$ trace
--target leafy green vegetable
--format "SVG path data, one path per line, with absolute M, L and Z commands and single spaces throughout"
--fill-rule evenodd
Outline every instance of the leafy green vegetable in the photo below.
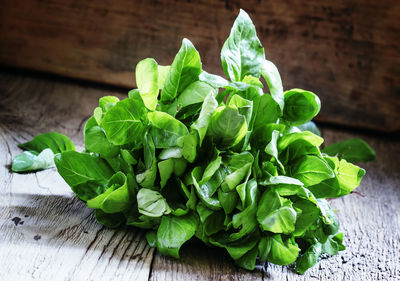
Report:
M 66 136 L 56 132 L 50 132 L 48 133 L 40 134 L 34 137 L 31 141 L 17 145 L 21 148 L 25 150 L 32 151 L 39 153 L 43 151 L 44 149 L 49 148 L 56 154 L 62 152 L 71 150 L 75 150 L 75 147 L 71 140 L 69 140 Z
M 54 154 L 50 148 L 45 149 L 37 155 L 36 155 L 29 151 L 26 151 L 21 154 L 16 156 L 13 160 L 12 166 L 11 168 L 13 172 L 24 172 L 40 170 L 49 168 L 54 166 Z
M 56 132 L 50 132 L 48 133 L 40 134 L 34 137 L 31 141 L 24 143 L 19 144 L 19 147 L 25 150 L 23 153 L 14 157 L 11 169 L 14 172 L 25 172 L 36 171 L 54 167 L 54 156 L 55 154 L 72 150 L 75 150 L 75 147 L 73 143 L 69 138 L 64 135 L 60 134 Z
M 147 229 L 146 240 L 162 254 L 178 258 L 181 246 L 194 236 L 208 245 L 225 249 L 238 266 L 252 271 L 258 260 L 281 265 L 296 263 L 295 269 L 301 274 L 316 264 L 322 255 L 333 255 L 345 249 L 337 217 L 324 198 L 340 197 L 352 192 L 360 183 L 366 171 L 350 162 L 373 160 L 375 153 L 367 144 L 358 138 L 325 147 L 321 152 L 320 147 L 324 141 L 317 127 L 311 121 L 320 110 L 320 100 L 314 93 L 299 89 L 294 89 L 284 92 L 280 75 L 276 66 L 265 58 L 264 50 L 249 16 L 242 9 L 221 51 L 222 67 L 229 80 L 203 70 L 199 54 L 190 41 L 185 38 L 171 66 L 161 66 L 153 59 L 147 58 L 139 62 L 136 68 L 136 81 L 138 88 L 130 91 L 127 98 L 121 100 L 112 96 L 103 97 L 84 127 L 85 152 L 75 152 L 73 143 L 66 137 L 57 133 L 42 134 L 19 146 L 27 151 L 15 157 L 12 166 L 12 171 L 21 172 L 44 169 L 55 164 L 59 173 L 77 196 L 94 210 L 97 222 L 111 228 L 126 225 Z M 264 79 L 268 87 L 264 89 L 260 76 Z
M 359 138 L 355 138 L 347 140 L 327 146 L 321 151 L 331 156 L 337 156 L 348 161 L 353 163 L 358 162 L 365 162 L 374 160 L 376 155 L 372 148 L 364 141 Z
M 109 141 L 115 145 L 123 145 L 132 142 L 141 143 L 143 135 L 145 131 L 145 126 L 144 121 L 146 117 L 146 110 L 143 101 L 139 95 L 135 95 L 127 99 L 124 99 L 108 110 L 104 116 L 100 125 L 103 129 Z
M 193 45 L 189 40 L 185 38 L 182 42 L 182 45 L 172 64 L 166 77 L 164 85 L 161 94 L 161 102 L 170 102 L 190 84 L 198 79 L 198 77 L 201 71 L 201 66 L 202 66 L 199 54 Z
M 159 90 L 158 73 L 158 64 L 154 59 L 148 58 L 139 62 L 136 67 L 136 82 L 139 92 L 146 107 L 150 110 L 155 110 L 157 105 L 157 99 Z
M 233 81 L 242 81 L 246 75 L 251 75 L 258 78 L 260 74 L 260 69 L 265 57 L 263 48 L 260 41 L 257 37 L 255 27 L 247 13 L 240 9 L 240 12 L 232 27 L 230 35 L 223 45 L 221 52 L 221 56 L 222 66 L 226 75 Z

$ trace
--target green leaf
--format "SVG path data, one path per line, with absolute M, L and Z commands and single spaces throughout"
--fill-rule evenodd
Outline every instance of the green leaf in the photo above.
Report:
M 254 100 L 253 109 L 254 115 L 253 119 L 254 121 L 253 126 L 253 130 L 256 131 L 266 125 L 270 123 L 274 123 L 278 120 L 279 112 L 279 108 L 277 103 L 272 99 L 270 95 L 264 95 L 257 97 L 255 101 Z
M 181 137 L 177 140 L 177 144 L 181 147 L 181 151 L 183 156 L 188 162 L 192 163 L 195 161 L 197 154 L 197 147 L 198 139 L 196 133 L 192 132 L 189 134 Z
M 205 136 L 211 120 L 212 115 L 215 110 L 218 106 L 218 103 L 215 98 L 212 92 L 205 97 L 198 119 L 192 124 L 191 128 L 192 128 L 198 132 L 199 138 L 199 142 L 200 146 L 201 146 Z
M 97 156 L 86 153 L 81 153 L 74 151 L 68 151 L 55 155 L 54 160 L 58 172 L 81 200 L 86 201 L 104 192 L 104 186 L 108 180 L 114 173 L 106 161 Z
M 268 154 L 274 157 L 275 159 L 282 169 L 284 169 L 284 168 L 278 157 L 278 152 L 277 143 L 279 136 L 280 132 L 278 130 L 274 130 L 272 133 L 271 141 L 266 146 L 264 151 Z
M 100 154 L 102 157 L 107 158 L 116 156 L 119 152 L 120 148 L 112 144 L 107 138 L 103 129 L 99 126 L 98 126 L 96 121 L 93 116 L 87 120 L 84 130 L 84 135 L 85 147 L 88 152 L 92 152 Z
M 182 149 L 179 147 L 169 147 L 171 148 L 166 148 L 161 151 L 158 157 L 159 157 L 160 160 L 166 160 L 172 158 L 181 158 L 182 156 Z
M 239 113 L 246 117 L 247 124 L 249 127 L 252 114 L 253 106 L 253 102 L 249 100 L 243 98 L 238 95 L 233 95 L 229 100 L 228 106 L 236 107 L 238 109 Z
M 119 102 L 119 98 L 114 96 L 104 96 L 99 99 L 99 106 L 102 110 L 102 112 L 106 112 L 117 103 Z
M 111 177 L 106 187 L 106 191 L 99 195 L 87 201 L 87 207 L 92 208 L 100 209 L 106 213 L 117 213 L 122 211 L 128 208 L 130 204 L 130 196 L 127 183 L 127 178 L 122 172 L 118 172 Z
M 254 270 L 256 263 L 257 256 L 258 252 L 258 249 L 256 245 L 255 247 L 242 256 L 242 257 L 235 261 L 236 264 L 241 267 L 247 270 Z
M 158 162 L 158 167 L 161 179 L 160 182 L 161 189 L 165 186 L 168 180 L 171 176 L 173 172 L 174 168 L 174 162 L 171 157 L 170 159 Z
M 264 51 L 260 41 L 257 37 L 255 27 L 247 13 L 241 9 L 239 14 L 235 21 L 230 33 L 230 35 L 223 45 L 221 52 L 221 56 L 222 66 L 226 75 L 233 81 L 242 81 L 246 75 L 251 75 L 258 78 L 260 75 L 260 68 L 265 58 Z
M 302 182 L 303 182 L 305 186 L 309 186 L 317 184 L 327 179 L 335 177 L 335 175 L 333 171 L 328 164 L 323 158 L 317 156 L 311 155 L 306 155 L 296 161 L 290 168 L 290 176 L 296 178 Z
M 308 131 L 303 131 L 305 132 L 297 132 L 288 134 L 281 137 L 278 143 L 278 147 L 279 151 L 286 149 L 289 145 L 298 140 L 303 140 L 314 146 L 318 147 L 322 144 L 324 140 L 320 137 Z
M 293 207 L 301 210 L 301 214 L 297 216 L 295 228 L 294 236 L 302 236 L 309 227 L 319 218 L 320 212 L 320 211 L 317 205 L 309 200 L 301 199 L 302 198 L 298 198 L 293 202 Z
M 247 152 L 242 152 L 244 153 L 234 155 L 226 158 L 224 161 L 230 172 L 225 178 L 225 179 L 221 186 L 224 192 L 226 192 L 234 190 L 244 178 L 246 182 L 249 177 L 251 172 L 251 168 L 254 160 L 253 156 Z
M 199 76 L 199 80 L 208 84 L 215 88 L 224 88 L 228 86 L 229 84 L 229 82 L 227 80 L 220 76 L 219 75 L 211 74 L 203 70 L 202 70 Z
M 152 127 L 151 129 L 151 133 L 155 147 L 158 148 L 166 148 L 174 146 L 177 146 L 177 140 L 178 138 L 188 134 L 188 130 L 186 126 L 182 123 L 173 117 L 168 114 L 163 112 L 156 111 L 154 112 L 149 112 L 147 115 L 149 121 Z
M 271 246 L 270 251 L 267 258 L 267 261 L 271 262 L 278 265 L 287 265 L 293 263 L 297 258 L 300 250 L 294 240 L 290 238 L 283 242 L 282 236 L 279 234 L 270 237 L 271 241 Z
M 100 209 L 96 209 L 95 211 L 95 215 L 96 221 L 109 228 L 116 228 L 118 227 L 125 222 L 125 218 L 122 213 L 117 213 L 109 214 L 104 212 Z
M 178 104 L 179 105 L 183 108 L 194 104 L 202 104 L 206 96 L 211 95 L 215 96 L 216 94 L 216 90 L 208 84 L 200 81 L 195 81 L 186 87 L 182 93 L 179 96 L 177 100 Z
M 107 111 L 101 123 L 101 127 L 103 128 L 108 139 L 113 145 L 121 145 L 129 143 L 141 143 L 144 135 L 145 129 L 144 121 L 146 117 L 146 109 L 139 95 L 134 95 L 133 97 L 125 99 L 119 102 Z
M 158 65 L 158 85 L 159 89 L 163 89 L 166 79 L 170 70 L 170 66 L 164 66 Z
M 179 251 L 180 247 L 194 235 L 197 229 L 198 221 L 197 217 L 191 213 L 184 216 L 163 216 L 159 227 L 157 231 L 157 248 L 160 252 L 162 254 L 171 256 L 175 258 L 179 258 Z
M 335 174 L 335 178 L 325 180 L 318 184 L 309 187 L 310 191 L 318 198 L 322 198 L 339 197 L 348 194 L 352 191 L 359 186 L 362 178 L 365 174 L 365 170 L 357 166 L 350 163 L 343 159 L 339 161 L 335 156 L 334 158 L 336 161 L 333 168 Z M 324 159 L 330 159 L 329 157 Z
M 257 219 L 260 224 L 261 228 L 265 231 L 269 231 L 275 233 L 280 233 L 289 234 L 295 231 L 296 211 L 292 207 L 292 203 L 290 200 L 282 198 L 279 195 L 276 191 L 269 191 L 263 193 L 260 200 L 259 205 L 257 212 Z
M 221 106 L 216 109 L 211 118 L 211 121 L 208 130 L 207 134 L 214 138 L 214 142 L 216 142 L 221 148 L 229 147 L 233 146 L 240 142 L 244 137 L 247 131 L 247 124 L 244 116 L 239 113 L 238 109 L 230 106 Z
M 211 209 L 217 210 L 221 208 L 221 204 L 215 196 L 213 196 L 220 184 L 216 178 L 218 178 L 218 173 L 215 173 L 212 179 L 214 178 L 214 180 L 210 180 L 205 183 L 199 183 L 200 181 L 202 170 L 200 166 L 194 168 L 191 174 L 191 178 L 195 188 L 197 194 L 199 198 L 205 205 Z
M 320 110 L 321 104 L 319 98 L 314 93 L 307 91 L 299 89 L 292 89 L 284 93 L 284 101 L 285 105 L 282 118 L 290 124 L 290 125 L 295 126 L 304 124 L 308 122 L 317 115 Z
M 135 74 L 136 78 L 136 83 L 141 97 L 145 106 L 150 110 L 155 111 L 157 104 L 157 100 L 159 89 L 158 75 L 159 71 L 157 62 L 151 58 L 146 58 L 138 63 L 136 66 L 136 70 Z
M 146 238 L 147 243 L 148 241 L 149 246 L 153 248 L 156 247 L 157 235 L 158 234 L 154 231 L 148 231 L 145 236 Z
M 14 157 L 11 168 L 12 172 L 24 172 L 41 170 L 49 168 L 54 167 L 54 153 L 50 148 L 46 148 L 37 155 L 29 151 L 26 151 L 21 154 Z
M 161 102 L 170 102 L 190 84 L 198 79 L 198 77 L 201 71 L 201 66 L 202 66 L 199 54 L 193 45 L 189 40 L 185 38 L 182 42 L 182 45 L 173 62 L 171 66 L 167 76 L 165 80 L 164 86 L 161 93 Z
M 235 240 L 240 239 L 250 234 L 256 229 L 258 224 L 256 216 L 257 210 L 257 202 L 259 197 L 259 193 L 257 187 L 257 182 L 253 179 L 245 183 L 245 205 L 244 203 L 245 209 L 241 212 L 233 215 L 232 220 L 232 224 L 234 228 L 239 229 L 239 232 L 235 232 L 230 235 L 230 239 Z
M 308 122 L 298 126 L 298 130 L 299 129 L 302 131 L 309 131 L 316 135 L 321 136 L 322 136 L 320 131 L 319 130 L 317 126 L 313 121 L 310 121 Z
M 75 150 L 75 147 L 72 141 L 66 136 L 56 132 L 51 132 L 47 133 L 40 134 L 35 136 L 31 141 L 17 145 L 22 149 L 31 151 L 35 153 L 39 153 L 48 148 L 50 148 L 54 154 L 66 151 Z
M 145 188 L 141 188 L 137 194 L 137 200 L 139 213 L 151 217 L 160 217 L 164 214 L 170 214 L 171 210 L 167 203 L 165 199 L 159 192 L 149 189 Z
M 271 61 L 265 60 L 264 60 L 261 67 L 261 74 L 264 78 L 267 83 L 272 98 L 279 106 L 281 112 L 283 112 L 285 103 L 284 100 L 284 96 L 282 83 L 281 78 L 279 72 L 277 68 Z
M 359 138 L 354 138 L 334 144 L 325 147 L 322 151 L 323 152 L 331 156 L 337 156 L 348 161 L 353 163 L 358 162 L 366 162 L 374 160 L 376 155 L 374 151 L 366 142 Z
M 333 235 L 328 238 L 326 242 L 322 244 L 317 242 L 318 243 L 313 244 L 300 256 L 296 262 L 296 269 L 301 275 L 307 270 L 312 267 L 317 263 L 320 256 L 324 254 L 333 255 L 337 254 L 340 251 L 345 249 L 342 243 L 343 235 L 342 233 L 338 233 L 340 234 Z
M 146 133 L 144 137 L 144 143 L 143 150 L 145 166 L 145 171 L 136 175 L 136 179 L 137 183 L 141 185 L 142 187 L 149 188 L 153 187 L 156 177 L 157 170 L 155 152 L 155 147 L 152 138 Z

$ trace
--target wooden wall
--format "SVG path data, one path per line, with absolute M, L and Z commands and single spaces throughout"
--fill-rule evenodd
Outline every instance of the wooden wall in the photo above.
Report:
M 65 76 L 130 88 L 134 87 L 134 67 L 137 62 L 146 57 L 153 57 L 161 64 L 170 64 L 181 43 L 182 38 L 187 37 L 193 42 L 201 54 L 204 67 L 207 71 L 222 74 L 219 53 L 239 9 L 244 8 L 252 17 L 269 59 L 276 63 L 281 72 L 285 88 L 298 87 L 313 91 L 319 95 L 322 101 L 322 110 L 317 120 L 343 125 L 385 131 L 400 131 L 400 0 L 353 0 L 349 1 L 333 0 L 291 0 L 271 1 L 259 0 L 215 1 L 211 0 L 127 1 L 100 0 L 92 1 L 66 0 L 2 0 L 0 11 L 0 65 L 37 70 L 54 73 Z

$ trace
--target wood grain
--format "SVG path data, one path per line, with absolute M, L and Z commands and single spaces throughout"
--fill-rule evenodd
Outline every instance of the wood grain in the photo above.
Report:
M 217 1 L 213 0 L 189 1 L 177 0 L 153 1 L 103 0 L 94 1 L 52 0 L 45 1 L 33 0 L 2 0 L 0 14 L 0 64 L 51 72 L 66 76 L 131 88 L 134 84 L 133 70 L 137 62 L 146 57 L 154 57 L 160 64 L 170 64 L 184 37 L 190 38 L 200 52 L 205 70 L 221 74 L 219 53 L 240 7 L 248 11 L 255 24 L 260 38 L 266 48 L 267 57 L 276 63 L 281 72 L 286 89 L 297 87 L 313 91 L 322 97 L 322 111 L 317 120 L 325 122 L 385 131 L 400 131 L 400 75 L 400 2 L 395 0 L 370 1 L 360 0 L 346 1 L 342 0 L 312 1 L 290 0 L 286 1 L 244 0 Z
M 377 161 L 363 165 L 368 172 L 358 190 L 363 196 L 354 194 L 332 201 L 333 208 L 337 209 L 347 249 L 336 256 L 323 260 L 315 267 L 302 276 L 294 274 L 290 268 L 267 264 L 263 271 L 249 272 L 236 268 L 223 250 L 208 248 L 194 241 L 183 247 L 180 260 L 162 256 L 147 246 L 143 231 L 132 228 L 107 229 L 96 223 L 91 210 L 76 198 L 54 169 L 24 175 L 9 173 L 9 166 L 13 157 L 21 152 L 16 144 L 29 139 L 36 134 L 54 130 L 69 135 L 78 146 L 83 146 L 82 126 L 97 104 L 97 99 L 104 95 L 124 96 L 122 92 L 85 85 L 75 85 L 65 80 L 50 80 L 32 76 L 0 73 L 0 277 L 0 281 L 17 280 L 178 280 L 186 281 L 197 280 L 376 280 L 398 280 L 400 276 L 400 179 L 399 138 L 383 136 L 362 135 L 326 127 L 322 128 L 326 142 L 330 143 L 356 136 L 362 136 L 377 152 Z M 16 217 L 21 219 L 16 225 Z

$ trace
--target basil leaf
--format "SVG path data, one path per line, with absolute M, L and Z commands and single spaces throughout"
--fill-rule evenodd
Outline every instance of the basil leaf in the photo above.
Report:
M 37 155 L 29 151 L 26 151 L 21 154 L 14 157 L 11 168 L 12 172 L 24 172 L 41 170 L 49 168 L 54 167 L 54 153 L 50 148 L 46 148 Z
M 145 131 L 144 121 L 146 117 L 146 110 L 142 100 L 139 95 L 135 95 L 130 98 L 125 99 L 119 102 L 109 109 L 102 119 L 101 126 L 104 130 L 107 137 L 110 142 L 115 145 L 122 145 L 133 142 L 137 142 L 140 143 Z
M 178 145 L 177 144 L 177 139 L 182 136 L 188 134 L 188 130 L 186 126 L 182 123 L 173 117 L 168 114 L 163 112 L 156 111 L 154 112 L 149 112 L 147 115 L 149 121 L 151 125 L 151 134 L 156 148 L 166 148 Z
M 251 75 L 255 77 L 260 77 L 260 69 L 265 57 L 263 48 L 260 41 L 257 37 L 255 27 L 247 13 L 241 9 L 240 12 L 233 25 L 230 35 L 223 45 L 221 52 L 221 56 L 222 66 L 225 73 L 232 81 L 242 81 L 246 75 Z
M 185 38 L 182 42 L 182 45 L 173 62 L 171 66 L 167 76 L 165 80 L 164 86 L 161 93 L 161 102 L 169 102 L 173 100 L 180 93 L 191 83 L 197 80 L 199 75 L 201 71 L 201 62 L 199 54 L 193 45 L 189 40 Z
M 296 212 L 292 206 L 292 202 L 288 199 L 281 198 L 279 194 L 275 191 L 271 191 L 267 192 L 264 192 L 261 198 L 259 203 L 259 207 L 257 211 L 257 219 L 260 224 L 261 228 L 265 231 L 269 231 L 275 233 L 280 233 L 289 234 L 294 232 L 295 228 L 296 216 Z
M 81 200 L 86 201 L 104 192 L 104 185 L 113 174 L 113 171 L 107 163 L 102 158 L 86 153 L 81 153 L 74 151 L 68 151 L 55 155 L 54 160 L 55 164 L 59 173 L 74 192 Z
M 47 133 L 41 134 L 35 136 L 31 141 L 17 145 L 24 150 L 28 150 L 35 153 L 39 153 L 48 148 L 55 154 L 66 151 L 75 150 L 75 147 L 72 141 L 66 136 L 56 132 L 51 132 Z
M 284 101 L 285 105 L 282 118 L 293 126 L 301 125 L 307 123 L 319 113 L 321 105 L 319 98 L 314 93 L 307 91 L 299 89 L 292 89 L 284 93 Z
M 155 110 L 157 105 L 157 100 L 159 89 L 158 75 L 159 71 L 158 64 L 154 59 L 150 58 L 146 58 L 138 63 L 136 67 L 136 71 L 135 73 L 136 79 L 136 83 L 141 97 L 145 106 L 150 110 Z
M 179 258 L 179 251 L 181 246 L 195 234 L 197 228 L 198 220 L 196 216 L 192 213 L 184 216 L 163 216 L 159 227 L 157 231 L 157 243 L 156 241 L 157 248 L 162 254 L 171 256 L 175 258 Z
M 312 155 L 306 155 L 296 161 L 290 168 L 290 176 L 296 178 L 302 182 L 303 182 L 305 186 L 309 186 L 317 184 L 327 179 L 335 177 L 335 175 L 333 171 L 324 159 L 320 157 Z
M 151 217 L 160 217 L 164 214 L 169 214 L 171 211 L 165 199 L 159 192 L 145 188 L 141 188 L 138 192 L 137 195 L 138 209 L 141 214 Z
M 210 124 L 208 130 L 207 134 L 213 138 L 216 143 L 222 148 L 229 147 L 233 146 L 240 142 L 244 137 L 247 131 L 247 124 L 244 116 L 239 113 L 238 109 L 230 106 L 223 106 L 216 109 L 212 115 Z
M 366 162 L 371 161 L 375 159 L 375 153 L 372 149 L 366 142 L 361 139 L 357 138 L 353 138 L 345 141 L 330 145 L 326 147 L 321 151 L 331 156 L 338 156 L 341 158 L 353 163 L 356 162 Z
M 273 100 L 278 104 L 281 112 L 283 112 L 284 108 L 285 101 L 284 100 L 284 95 L 282 83 L 280 75 L 278 70 L 276 66 L 271 62 L 267 60 L 264 60 L 261 67 L 261 74 L 264 78 L 268 85 L 269 90 Z

